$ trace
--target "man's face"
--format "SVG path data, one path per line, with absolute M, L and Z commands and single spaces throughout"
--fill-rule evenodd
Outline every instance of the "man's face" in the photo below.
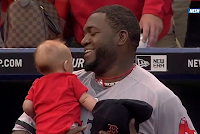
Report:
M 85 59 L 85 70 L 88 71 L 103 70 L 101 69 L 102 67 L 100 67 L 107 64 L 105 63 L 108 63 L 107 66 L 113 62 L 116 58 L 116 47 L 115 38 L 116 32 L 115 34 L 109 25 L 106 21 L 106 15 L 103 13 L 93 13 L 88 19 L 84 27 L 84 37 L 81 42 L 84 47 L 85 53 L 84 57 Z M 105 66 L 103 67 L 105 68 L 107 67 Z

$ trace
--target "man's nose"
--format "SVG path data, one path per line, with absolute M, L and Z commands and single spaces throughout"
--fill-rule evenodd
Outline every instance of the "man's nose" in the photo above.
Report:
M 90 44 L 90 40 L 88 36 L 86 35 L 85 35 L 82 40 L 81 43 L 82 46 L 88 46 L 86 45 Z

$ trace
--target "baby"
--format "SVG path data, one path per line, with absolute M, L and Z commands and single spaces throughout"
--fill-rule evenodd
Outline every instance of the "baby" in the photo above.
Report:
M 35 53 L 35 61 L 36 67 L 39 72 L 44 75 L 44 76 L 35 80 L 32 85 L 27 95 L 23 104 L 23 109 L 26 114 L 34 118 L 36 125 L 36 134 L 64 134 L 72 128 L 78 126 L 76 124 L 81 125 L 80 117 L 81 111 L 80 104 L 84 106 L 87 110 L 92 111 L 96 103 L 96 99 L 90 95 L 86 93 L 88 89 L 79 81 L 76 75 L 72 74 L 73 70 L 72 59 L 71 53 L 65 44 L 58 40 L 47 40 L 39 45 Z

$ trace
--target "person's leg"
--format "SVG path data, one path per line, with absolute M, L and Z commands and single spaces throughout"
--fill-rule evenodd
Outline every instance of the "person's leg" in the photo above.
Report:
M 185 40 L 187 28 L 188 16 L 188 9 L 190 4 L 190 0 L 174 0 L 173 5 L 172 3 L 173 12 L 173 16 L 175 27 L 175 35 L 181 46 L 182 47 L 184 47 Z
M 159 40 L 158 41 L 154 46 L 154 47 L 163 48 L 177 48 L 178 46 L 176 40 L 176 38 L 174 33 L 174 29 L 173 22 L 169 31 L 164 37 Z

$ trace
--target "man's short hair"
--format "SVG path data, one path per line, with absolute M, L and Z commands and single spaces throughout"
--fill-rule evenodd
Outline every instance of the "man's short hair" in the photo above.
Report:
M 116 5 L 109 5 L 98 8 L 97 10 L 92 13 L 105 13 L 106 15 L 106 20 L 109 24 L 113 30 L 119 31 L 121 30 L 125 30 L 129 33 L 129 37 L 133 45 L 134 45 L 138 46 L 140 39 L 140 30 L 139 23 L 137 19 L 131 10 L 123 6 L 114 4 Z

